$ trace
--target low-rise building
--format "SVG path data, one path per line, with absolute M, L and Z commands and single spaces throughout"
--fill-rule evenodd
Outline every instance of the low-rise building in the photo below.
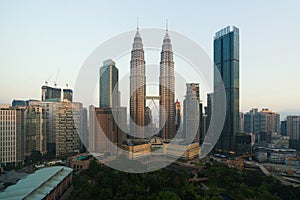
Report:
M 35 171 L 35 173 L 31 174 L 17 182 L 16 184 L 8 187 L 2 192 L 0 192 L 0 200 L 19 199 L 41 200 L 39 199 L 48 200 L 61 199 L 65 199 L 72 189 L 72 169 L 67 167 L 61 166 L 56 166 L 54 167 L 48 167 Z
M 69 158 L 68 161 L 69 159 L 69 166 L 75 171 L 79 171 L 86 170 L 88 169 L 90 164 L 91 156 L 86 154 L 80 154 Z

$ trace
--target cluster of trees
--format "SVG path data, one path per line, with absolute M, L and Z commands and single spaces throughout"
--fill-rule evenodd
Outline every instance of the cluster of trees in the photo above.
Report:
M 81 172 L 80 174 L 74 174 L 73 179 L 74 188 L 68 199 L 132 199 L 136 200 L 141 199 L 151 199 L 155 200 L 166 199 L 172 200 L 187 199 L 273 199 L 297 199 L 300 195 L 300 190 L 296 188 L 281 185 L 278 181 L 270 177 L 265 177 L 262 173 L 250 171 L 238 172 L 237 170 L 228 168 L 225 166 L 214 164 L 199 172 L 197 176 L 206 176 L 210 180 L 204 184 L 210 189 L 204 190 L 199 183 L 188 182 L 189 176 L 183 171 L 162 169 L 151 173 L 136 174 L 126 173 L 114 170 L 108 167 L 99 165 L 94 161 L 92 161 L 89 170 Z
M 272 177 L 267 177 L 263 175 L 261 171 L 246 171 L 240 172 L 235 169 L 226 167 L 221 165 L 215 164 L 215 165 L 203 171 L 204 175 L 205 176 L 209 177 L 209 181 L 207 184 L 210 188 L 209 192 L 215 193 L 219 193 L 223 191 L 224 193 L 229 195 L 235 199 L 270 199 L 274 200 L 279 199 L 299 199 L 300 193 L 300 188 L 296 188 L 291 186 L 286 186 L 282 184 L 276 179 Z

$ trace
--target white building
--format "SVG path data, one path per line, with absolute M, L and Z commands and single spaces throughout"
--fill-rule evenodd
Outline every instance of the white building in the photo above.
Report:
M 16 163 L 24 161 L 24 139 L 25 127 L 24 129 L 25 123 L 25 110 L 20 108 L 13 108 L 5 106 L 0 106 L 0 163 L 5 165 L 11 163 Z

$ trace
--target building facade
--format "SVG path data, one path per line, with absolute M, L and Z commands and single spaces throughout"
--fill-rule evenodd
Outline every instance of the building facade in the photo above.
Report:
M 117 147 L 121 147 L 122 143 L 126 141 L 126 135 L 127 115 L 127 111 L 126 107 L 122 107 L 108 108 L 109 107 L 101 108 L 95 108 L 94 106 L 90 106 L 89 111 L 90 109 L 90 122 L 89 129 L 90 127 L 89 136 L 89 151 L 95 153 L 102 153 L 106 152 L 113 153 L 117 153 L 118 150 Z
M 214 62 L 222 78 L 224 84 L 226 95 L 226 116 L 224 126 L 220 137 L 218 142 L 216 146 L 217 149 L 225 151 L 235 151 L 235 137 L 239 132 L 240 128 L 239 121 L 239 29 L 233 26 L 233 27 L 228 26 L 215 34 L 214 41 Z M 216 87 L 216 81 L 215 84 Z
M 145 121 L 146 94 L 146 84 L 145 67 L 145 63 L 143 46 L 142 39 L 138 28 L 134 38 L 133 47 L 131 52 L 130 71 L 130 132 L 132 136 L 133 141 L 138 143 L 142 141 L 144 137 Z
M 45 114 L 46 126 L 45 124 L 46 132 L 46 144 L 47 152 L 57 157 L 70 155 L 75 154 L 80 152 L 81 147 L 81 143 L 79 135 L 81 135 L 82 127 L 82 104 L 77 102 L 73 102 L 65 101 L 57 102 L 37 101 L 33 101 L 28 104 L 35 106 L 42 106 L 45 110 Z
M 100 81 L 99 90 L 100 88 L 99 95 L 100 95 L 99 102 L 99 106 L 100 108 L 107 107 L 112 107 L 119 106 L 119 101 L 118 74 L 118 70 L 114 61 L 110 59 L 103 61 L 103 65 L 104 66 L 100 67 Z M 115 92 L 115 94 L 112 93 Z
M 16 164 L 24 161 L 24 152 L 25 148 L 24 144 L 25 130 L 25 109 L 21 108 L 14 108 L 11 107 L 7 108 L 0 108 L 0 163 L 5 165 L 12 163 Z
M 59 88 L 55 88 L 48 86 L 43 85 L 41 89 L 42 89 L 42 93 L 41 100 L 44 101 L 56 99 L 56 101 L 61 101 L 61 89 Z
M 27 107 L 26 114 L 26 121 L 25 142 L 25 156 L 29 156 L 31 155 L 33 151 L 37 151 L 41 153 L 42 154 L 46 154 L 47 150 L 46 135 L 46 112 L 43 106 L 37 105 L 31 105 Z
M 244 114 L 244 129 L 245 133 L 252 133 L 255 135 L 256 141 L 257 142 L 259 142 L 260 134 L 262 132 L 267 132 L 266 123 L 266 115 L 263 113 L 259 112 L 257 108 L 253 108 L 248 112 Z
M 267 132 L 276 133 L 280 134 L 280 114 L 271 110 L 267 108 L 263 108 L 260 112 L 265 114 L 266 116 L 266 130 Z
M 171 41 L 167 29 L 164 37 L 161 54 L 160 69 L 159 86 L 160 106 L 159 113 L 160 123 L 161 133 L 160 131 L 161 136 L 164 141 L 168 142 L 174 137 L 176 133 L 175 128 L 175 114 L 174 110 L 175 96 L 175 86 L 174 65 L 173 54 Z
M 300 116 L 287 116 L 286 127 L 287 132 L 287 136 L 289 136 L 291 140 L 298 140 L 299 142 L 300 138 Z
M 63 89 L 63 100 L 66 100 L 72 102 L 73 100 L 73 91 L 70 89 Z
M 183 125 L 183 129 L 184 139 L 188 142 L 198 142 L 199 144 L 199 119 L 200 115 L 199 106 L 200 102 L 199 101 L 199 84 L 197 83 L 187 83 L 186 86 L 186 95 L 185 99 L 183 103 L 183 111 L 184 109 L 183 116 L 183 120 L 184 118 Z

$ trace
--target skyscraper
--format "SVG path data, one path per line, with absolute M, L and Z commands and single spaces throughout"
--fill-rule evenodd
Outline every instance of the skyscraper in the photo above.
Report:
M 112 107 L 119 106 L 119 99 L 118 78 L 118 69 L 117 69 L 114 61 L 110 59 L 103 61 L 103 65 L 100 69 L 100 78 L 99 95 L 100 95 L 99 102 L 99 106 L 100 108 L 107 107 Z M 113 92 L 115 92 L 115 95 L 113 95 Z
M 199 119 L 200 115 L 199 108 L 200 108 L 199 103 L 199 84 L 195 83 L 187 83 L 186 86 L 186 96 L 183 104 L 184 106 L 184 111 L 183 120 L 184 118 L 183 128 L 184 138 L 185 138 L 187 142 L 191 143 L 192 142 L 199 142 Z
M 280 133 L 280 114 L 271 110 L 267 108 L 263 108 L 260 112 L 265 114 L 266 118 L 266 130 L 267 132 L 276 133 Z
M 258 142 L 260 141 L 259 137 L 261 132 L 267 132 L 266 125 L 266 117 L 265 113 L 258 112 L 258 108 L 254 108 L 252 109 L 244 115 L 244 129 L 245 133 L 253 133 L 255 136 L 256 142 Z
M 298 140 L 299 142 L 300 138 L 300 116 L 287 116 L 286 126 L 287 130 L 287 136 L 289 136 L 291 140 Z
M 145 66 L 144 53 L 142 39 L 138 27 L 136 34 L 134 38 L 133 47 L 131 52 L 130 71 L 130 119 L 131 117 L 130 124 L 130 130 L 131 134 L 135 135 L 134 141 L 139 142 L 143 140 L 138 138 L 144 138 L 145 115 L 146 95 L 146 85 Z
M 221 135 L 217 144 L 215 148 L 226 152 L 227 151 L 235 151 L 235 137 L 239 132 L 240 127 L 239 124 L 239 29 L 233 26 L 233 27 L 228 26 L 215 34 L 214 41 L 214 62 L 222 78 L 224 84 L 226 95 L 226 116 L 224 126 Z M 216 81 L 215 84 L 216 87 Z
M 32 154 L 33 150 L 38 151 L 42 154 L 45 154 L 47 151 L 46 146 L 47 148 L 46 141 L 46 111 L 44 107 L 39 105 L 29 105 L 27 108 L 26 116 L 25 147 L 25 156 L 29 156 Z
M 160 69 L 159 85 L 160 107 L 159 112 L 160 110 L 160 115 L 159 113 L 160 120 L 161 136 L 164 141 L 169 142 L 175 135 L 175 116 L 174 105 L 175 101 L 174 97 L 175 91 L 175 85 L 174 66 L 172 46 L 170 38 L 167 29 L 164 37 L 161 54 Z

